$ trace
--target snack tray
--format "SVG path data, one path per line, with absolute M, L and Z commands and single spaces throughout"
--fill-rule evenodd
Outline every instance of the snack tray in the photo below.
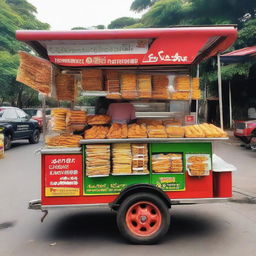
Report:
M 106 175 L 88 175 L 87 177 L 91 178 L 98 177 L 108 177 L 109 175 L 110 174 Z
M 118 143 L 162 143 L 181 142 L 179 143 L 185 142 L 183 143 L 190 142 L 201 142 L 220 141 L 227 140 L 230 138 L 130 138 L 126 139 L 86 139 L 80 140 L 80 143 L 81 145 L 86 144 L 99 144 Z

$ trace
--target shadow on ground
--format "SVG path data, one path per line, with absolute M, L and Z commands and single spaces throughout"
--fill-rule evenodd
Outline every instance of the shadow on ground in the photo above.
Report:
M 104 242 L 125 243 L 125 241 L 120 234 L 116 224 L 116 217 L 115 213 L 107 211 L 95 211 L 97 210 L 84 213 L 79 213 L 73 214 L 63 217 L 49 227 L 43 239 L 54 241 L 73 241 L 89 243 L 91 242 L 96 243 Z M 210 236 L 221 230 L 222 224 L 220 220 L 216 219 L 211 216 L 197 215 L 190 213 L 183 213 L 177 212 L 172 215 L 170 228 L 164 240 L 165 242 L 169 242 L 180 239 L 181 240 L 185 238 L 198 238 Z

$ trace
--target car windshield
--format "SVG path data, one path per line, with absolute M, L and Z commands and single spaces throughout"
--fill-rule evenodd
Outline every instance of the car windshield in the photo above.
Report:
M 24 112 L 29 115 L 32 116 L 36 115 L 37 111 L 36 109 L 23 109 Z

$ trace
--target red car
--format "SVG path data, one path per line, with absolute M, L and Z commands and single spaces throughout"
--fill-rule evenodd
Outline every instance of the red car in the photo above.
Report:
M 250 120 L 248 121 L 235 121 L 234 128 L 234 135 L 239 138 L 250 147 L 253 148 L 256 143 L 256 120 Z

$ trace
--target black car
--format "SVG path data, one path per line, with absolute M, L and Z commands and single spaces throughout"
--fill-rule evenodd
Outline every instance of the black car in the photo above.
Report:
M 3 127 L 4 138 L 4 142 L 5 150 L 9 149 L 11 146 L 11 142 L 15 140 L 26 139 L 28 139 L 30 144 L 35 144 L 39 142 L 40 136 L 40 131 L 38 123 L 36 120 L 31 119 L 31 117 L 22 110 L 18 108 L 14 107 L 0 107 L 0 127 Z

